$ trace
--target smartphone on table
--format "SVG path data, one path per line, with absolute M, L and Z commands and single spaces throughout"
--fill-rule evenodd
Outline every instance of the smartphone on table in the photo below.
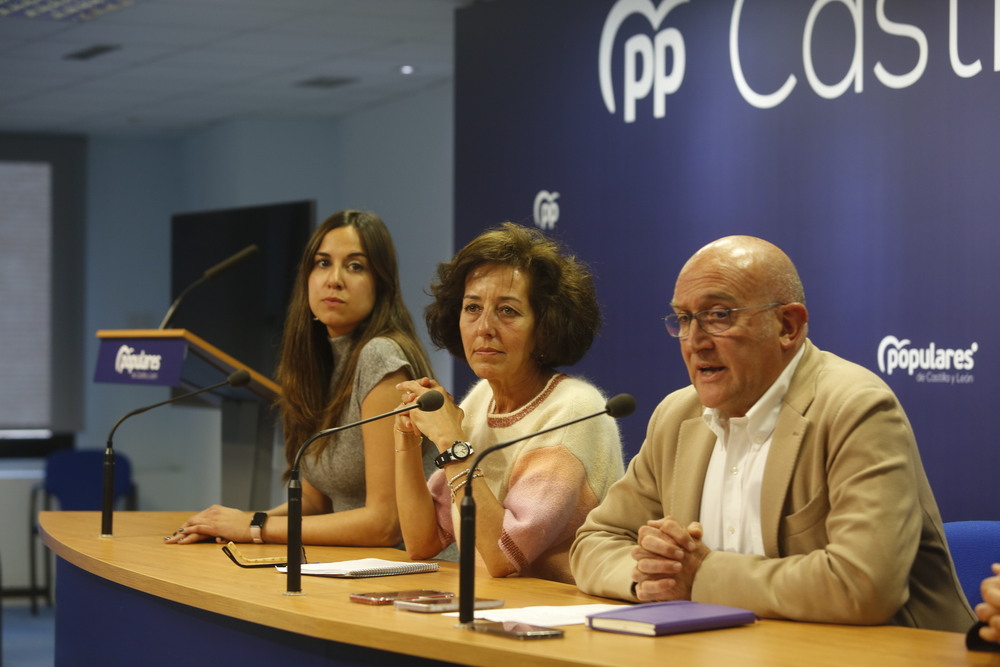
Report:
M 453 597 L 449 599 L 417 598 L 396 600 L 393 604 L 398 609 L 409 611 L 427 613 L 442 613 L 459 611 L 459 600 Z M 492 609 L 502 607 L 505 601 L 497 599 L 476 598 L 474 602 L 474 609 Z
M 349 599 L 354 602 L 372 605 L 386 605 L 391 604 L 398 600 L 423 599 L 427 600 L 444 601 L 454 598 L 454 593 L 444 591 L 424 589 L 358 593 L 349 595 Z
M 564 633 L 563 629 L 535 625 L 514 621 L 475 621 L 470 626 L 473 631 L 495 634 L 516 639 L 537 639 L 562 637 Z

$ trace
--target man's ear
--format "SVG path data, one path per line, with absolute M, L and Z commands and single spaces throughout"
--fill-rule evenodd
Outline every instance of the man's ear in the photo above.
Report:
M 786 350 L 794 348 L 805 336 L 809 317 L 805 304 L 794 302 L 781 307 L 781 331 L 780 340 L 782 348 Z

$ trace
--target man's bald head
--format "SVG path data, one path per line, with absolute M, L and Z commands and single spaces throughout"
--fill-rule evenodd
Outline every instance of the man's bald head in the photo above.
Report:
M 758 297 L 766 302 L 805 303 L 804 290 L 797 270 L 790 258 L 779 248 L 770 242 L 753 236 L 736 235 L 721 238 L 704 246 L 691 257 L 681 270 L 681 276 L 690 268 L 715 265 L 727 271 L 740 274 L 759 291 Z

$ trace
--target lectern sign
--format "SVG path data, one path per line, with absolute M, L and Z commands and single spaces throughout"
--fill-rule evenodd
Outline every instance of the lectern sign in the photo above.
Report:
M 160 339 L 152 338 L 103 338 L 100 342 L 95 378 L 95 382 L 109 382 L 171 386 L 176 386 L 180 383 L 182 366 L 186 352 L 187 342 L 181 338 Z

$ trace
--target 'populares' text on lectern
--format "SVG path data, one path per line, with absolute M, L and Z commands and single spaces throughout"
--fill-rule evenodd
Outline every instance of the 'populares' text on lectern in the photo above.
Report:
M 189 331 L 182 329 L 142 329 L 138 330 L 101 330 L 96 333 L 100 343 L 94 381 L 101 382 L 179 387 L 192 391 L 219 382 L 235 371 L 245 368 L 251 375 L 250 383 L 243 387 L 224 387 L 201 396 L 222 409 L 222 503 L 228 506 L 245 507 L 270 507 L 272 451 L 274 446 L 275 418 L 272 406 L 281 389 L 277 384 Z

